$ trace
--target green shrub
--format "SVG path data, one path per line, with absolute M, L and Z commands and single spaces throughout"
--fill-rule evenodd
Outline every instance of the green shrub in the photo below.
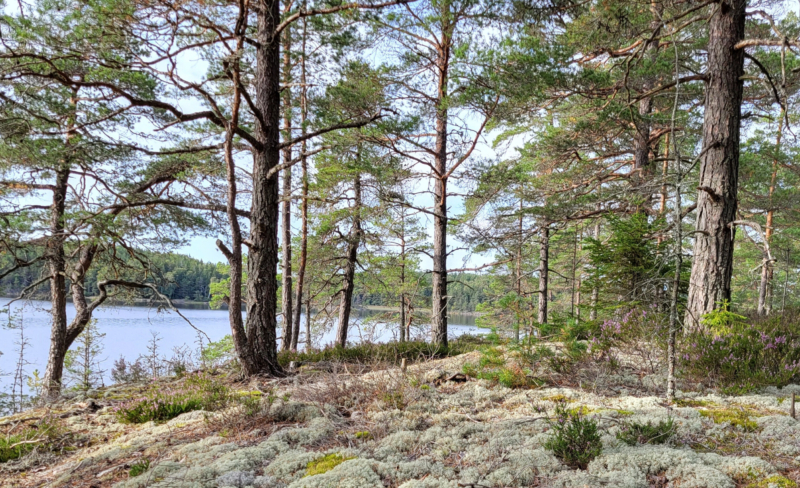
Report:
M 800 380 L 800 329 L 795 314 L 788 314 L 784 317 L 779 316 L 766 319 L 749 319 L 726 310 L 728 305 L 724 304 L 719 309 L 706 315 L 703 320 L 705 328 L 688 334 L 684 339 L 683 370 L 688 377 L 697 379 L 721 388 L 726 392 L 737 394 L 748 392 L 769 385 L 781 387 Z
M 56 422 L 49 418 L 45 418 L 35 425 L 22 428 L 15 432 L 10 432 L 4 435 L 0 435 L 0 463 L 4 463 L 8 461 L 20 458 L 38 448 L 42 448 L 49 449 L 54 441 L 61 432 L 61 428 Z
M 635 422 L 624 422 L 620 431 L 616 434 L 616 438 L 631 446 L 639 444 L 661 444 L 665 443 L 674 436 L 676 431 L 673 419 L 669 418 L 666 422 L 662 420 L 655 424 L 649 421 L 645 423 Z
M 293 361 L 302 363 L 327 361 L 334 362 L 359 363 L 388 362 L 399 364 L 402 359 L 412 362 L 427 360 L 431 358 L 455 356 L 476 350 L 486 343 L 472 336 L 466 337 L 462 336 L 450 342 L 447 347 L 436 346 L 422 341 L 394 342 L 378 344 L 364 343 L 344 348 L 337 346 L 330 346 L 320 350 L 312 351 L 281 351 L 278 358 L 281 365 L 286 367 Z
M 147 459 L 143 459 L 132 464 L 129 470 L 129 477 L 135 477 L 140 475 L 147 471 L 150 467 L 150 461 Z
M 214 379 L 202 374 L 194 374 L 187 377 L 178 384 L 168 385 L 153 385 L 142 397 L 122 403 L 115 408 L 116 417 L 122 422 L 129 423 L 142 423 L 150 421 L 162 422 L 167 421 L 189 411 L 200 410 L 214 411 L 223 408 L 231 403 L 234 399 L 228 387 Z
M 585 469 L 591 461 L 602 453 L 602 444 L 596 421 L 586 417 L 581 409 L 568 410 L 563 404 L 556 406 L 555 420 L 549 420 L 549 424 L 553 432 L 552 436 L 545 442 L 544 447 L 569 466 L 574 468 Z
M 235 349 L 232 337 L 231 335 L 227 335 L 218 341 L 211 342 L 205 346 L 202 350 L 200 357 L 204 365 L 211 366 L 216 366 L 227 362 L 231 360 L 235 359 Z

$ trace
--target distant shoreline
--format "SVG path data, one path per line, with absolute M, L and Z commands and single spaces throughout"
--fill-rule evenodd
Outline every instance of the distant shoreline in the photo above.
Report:
M 154 303 L 152 300 L 144 298 L 135 298 L 131 299 L 120 300 L 108 299 L 104 304 L 115 306 L 139 306 L 143 307 Z M 209 306 L 209 302 L 205 301 L 200 301 L 180 299 L 175 299 L 171 301 L 176 307 L 201 308 L 212 310 Z M 353 310 L 379 311 L 388 312 L 396 311 L 397 307 L 373 305 L 363 305 L 357 306 L 353 305 Z M 483 312 L 454 310 L 450 313 L 462 316 L 479 317 Z M 19 301 L 32 300 L 47 301 L 48 297 L 32 297 Z M 416 308 L 414 311 L 430 313 L 430 308 Z M 1 299 L 14 299 L 18 297 L 0 297 Z M 88 301 L 95 297 L 87 297 Z M 222 311 L 228 308 L 223 306 Z

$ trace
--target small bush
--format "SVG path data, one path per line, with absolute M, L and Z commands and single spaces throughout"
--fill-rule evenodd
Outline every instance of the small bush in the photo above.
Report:
M 494 346 L 481 348 L 481 356 L 477 364 L 465 363 L 462 368 L 462 372 L 467 376 L 491 381 L 502 385 L 508 388 L 520 388 L 530 386 L 532 382 L 529 378 L 529 371 L 522 369 L 517 363 L 508 363 L 505 358 L 502 350 Z
M 132 464 L 129 470 L 129 477 L 135 477 L 140 475 L 147 471 L 150 467 L 150 461 L 147 459 L 143 459 Z
M 783 317 L 779 316 L 767 319 L 750 319 L 731 313 L 724 304 L 720 309 L 706 315 L 703 321 L 705 329 L 692 332 L 684 338 L 685 352 L 683 356 L 684 372 L 688 376 L 721 388 L 727 393 L 742 394 L 769 385 L 781 387 L 800 380 L 800 329 L 793 314 Z
M 280 351 L 278 360 L 281 365 L 287 367 L 290 362 L 318 362 L 327 361 L 332 362 L 363 363 L 386 362 L 397 364 L 403 359 L 412 362 L 427 360 L 431 358 L 455 356 L 476 350 L 481 347 L 481 343 L 475 337 L 459 338 L 449 343 L 447 347 L 436 346 L 422 341 L 393 342 L 380 344 L 364 343 L 344 348 L 337 346 L 332 346 L 316 351 Z
M 167 421 L 189 411 L 200 410 L 212 411 L 220 409 L 228 405 L 234 399 L 227 386 L 207 376 L 201 374 L 189 375 L 177 385 L 155 385 L 148 390 L 143 397 L 126 402 L 116 407 L 115 413 L 121 422 L 130 423 L 142 423 L 150 421 L 162 422 Z
M 8 461 L 20 458 L 33 451 L 40 448 L 49 449 L 54 441 L 61 432 L 61 428 L 56 422 L 49 418 L 45 418 L 37 424 L 33 426 L 27 426 L 20 428 L 16 431 L 12 431 L 0 436 L 0 463 L 4 463 Z
M 670 440 L 674 435 L 676 431 L 673 419 L 669 418 L 666 422 L 662 420 L 655 424 L 650 421 L 645 423 L 635 422 L 624 422 L 621 431 L 617 433 L 616 438 L 631 446 L 639 444 L 663 444 Z
M 554 434 L 545 442 L 544 447 L 569 466 L 574 468 L 585 469 L 591 461 L 602 453 L 602 444 L 597 424 L 594 420 L 587 418 L 581 410 L 577 409 L 567 410 L 564 405 L 557 405 L 555 412 L 555 420 L 550 420 L 549 424 Z
M 345 457 L 338 453 L 332 453 L 308 463 L 306 473 L 303 477 L 307 477 L 322 474 L 327 472 L 346 461 L 354 457 Z
M 128 363 L 124 357 L 120 356 L 120 358 L 114 361 L 113 367 L 111 371 L 111 378 L 116 383 L 122 383 L 141 382 L 147 380 L 148 378 L 147 372 L 140 359 L 138 359 L 134 362 Z

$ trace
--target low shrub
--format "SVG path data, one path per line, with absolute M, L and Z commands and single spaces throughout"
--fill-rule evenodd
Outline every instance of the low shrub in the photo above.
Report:
M 0 434 L 0 463 L 4 463 L 16 459 L 20 458 L 37 449 L 49 449 L 53 442 L 58 437 L 62 430 L 59 424 L 50 418 L 46 418 L 33 425 L 21 427 L 12 430 L 4 434 Z
M 462 372 L 467 376 L 491 381 L 502 385 L 508 388 L 520 388 L 529 386 L 535 382 L 530 377 L 530 371 L 523 369 L 515 362 L 507 361 L 502 350 L 495 346 L 481 348 L 481 355 L 477 364 L 469 363 L 465 363 L 462 368 Z
M 661 419 L 657 424 L 650 421 L 644 423 L 632 421 L 623 423 L 621 430 L 617 433 L 616 438 L 631 446 L 639 444 L 663 444 L 669 441 L 675 435 L 676 431 L 673 419 L 670 418 L 665 421 Z
M 220 382 L 206 375 L 197 373 L 188 376 L 179 383 L 171 385 L 153 385 L 142 397 L 122 403 L 115 408 L 116 417 L 123 423 L 142 423 L 150 421 L 162 422 L 167 421 L 189 411 L 200 410 L 214 411 L 223 408 L 231 403 L 234 398 L 229 388 Z
M 373 343 L 364 343 L 344 348 L 340 346 L 330 346 L 320 350 L 304 351 L 280 351 L 278 360 L 281 365 L 287 367 L 291 361 L 303 363 L 328 361 L 333 362 L 358 363 L 390 362 L 398 365 L 402 359 L 412 362 L 416 362 L 441 357 L 455 356 L 476 350 L 486 343 L 474 337 L 459 338 L 449 342 L 447 347 L 438 346 L 420 341 L 394 342 L 377 344 Z
M 704 329 L 689 333 L 684 340 L 683 371 L 690 378 L 722 388 L 726 393 L 741 394 L 769 385 L 781 387 L 800 380 L 800 327 L 794 314 L 763 319 L 751 319 L 729 312 L 724 303 L 721 308 L 706 315 L 703 320 Z
M 338 453 L 331 453 L 308 463 L 305 476 L 306 477 L 323 474 L 331 470 L 340 464 L 354 457 L 345 457 Z
M 143 459 L 132 464 L 130 468 L 128 473 L 130 477 L 135 477 L 140 475 L 146 472 L 150 467 L 150 461 L 147 459 Z
M 549 420 L 549 424 L 554 434 L 544 443 L 544 448 L 552 451 L 554 455 L 569 466 L 574 468 L 585 469 L 591 461 L 602 453 L 602 443 L 597 424 L 593 419 L 586 417 L 581 409 L 568 409 L 562 403 L 556 407 L 554 420 Z

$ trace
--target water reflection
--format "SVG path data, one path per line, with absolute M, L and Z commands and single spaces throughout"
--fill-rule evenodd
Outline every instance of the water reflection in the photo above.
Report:
M 107 381 L 114 360 L 121 356 L 133 359 L 145 353 L 154 333 L 160 338 L 158 344 L 162 354 L 169 356 L 173 348 L 187 346 L 196 349 L 201 335 L 175 313 L 147 306 L 135 306 L 114 303 L 98 308 L 94 314 L 100 332 L 105 334 L 101 367 L 106 370 L 104 375 Z M 16 317 L 24 326 L 25 336 L 30 345 L 26 350 L 25 359 L 28 363 L 25 368 L 28 374 L 37 368 L 42 373 L 46 365 L 49 343 L 51 318 L 49 302 L 43 301 L 14 302 L 11 308 Z M 183 315 L 212 341 L 216 341 L 230 333 L 227 311 L 209 309 L 208 304 L 194 303 L 177 305 Z M 384 342 L 396 339 L 396 323 L 379 323 L 373 331 L 374 319 L 387 312 L 361 308 L 354 311 L 357 319 L 351 327 L 349 335 L 353 343 L 368 339 L 377 342 Z M 0 333 L 0 375 L 0 390 L 4 390 L 10 381 L 9 374 L 14 370 L 17 360 L 18 331 L 1 328 Z M 450 320 L 450 332 L 453 337 L 466 333 L 480 333 L 475 324 L 475 317 L 461 314 L 452 314 Z M 318 342 L 321 346 L 333 342 L 335 331 L 331 329 L 324 334 Z M 67 305 L 68 321 L 74 317 L 75 311 L 71 303 Z M 0 308 L 4 308 L 10 299 L 0 299 Z M 0 319 L 0 323 L 7 323 L 5 313 Z M 304 315 L 300 324 L 306 324 Z

